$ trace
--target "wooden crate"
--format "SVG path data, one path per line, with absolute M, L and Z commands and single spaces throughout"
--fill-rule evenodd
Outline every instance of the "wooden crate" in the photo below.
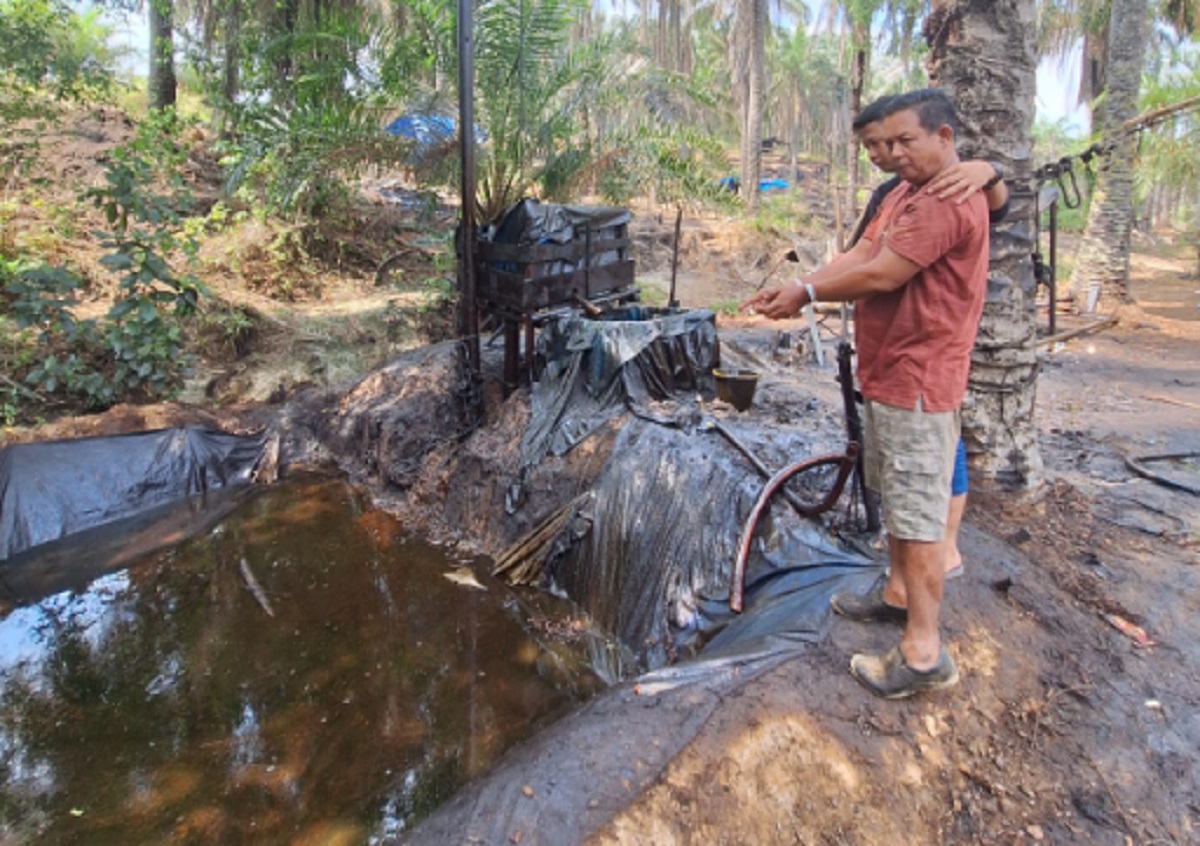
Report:
M 599 232 L 587 232 L 566 244 L 510 245 L 479 241 L 477 245 L 477 295 L 481 303 L 498 311 L 525 314 L 574 302 L 576 296 L 590 300 L 607 299 L 614 293 L 634 286 L 634 262 L 629 257 L 630 241 L 625 223 L 605 228 Z

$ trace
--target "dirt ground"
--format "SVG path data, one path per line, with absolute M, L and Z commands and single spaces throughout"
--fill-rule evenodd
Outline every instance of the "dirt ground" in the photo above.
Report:
M 889 644 L 897 630 L 836 621 L 830 641 L 775 669 L 718 705 L 700 733 L 631 804 L 591 837 L 591 843 L 1134 843 L 1200 843 L 1200 458 L 1200 283 L 1189 255 L 1160 241 L 1135 243 L 1133 293 L 1138 305 L 1121 313 L 1118 324 L 1044 349 L 1038 387 L 1038 422 L 1047 482 L 1041 502 L 1017 508 L 996 500 L 970 507 L 961 540 L 967 574 L 947 591 L 944 631 L 963 678 L 956 690 L 897 704 L 873 700 L 845 672 L 851 651 Z M 244 227 L 213 238 L 205 279 L 221 299 L 253 309 L 255 328 L 241 343 L 203 358 L 180 403 L 147 407 L 121 406 L 106 413 L 5 430 L 4 441 L 111 433 L 191 421 L 234 427 L 252 424 L 305 385 L 341 385 L 388 355 L 447 330 L 421 319 L 398 327 L 387 308 L 400 295 L 373 285 L 372 268 L 387 253 L 409 251 L 412 275 L 437 275 L 436 250 L 420 237 L 453 224 L 444 210 L 418 223 L 371 191 L 359 223 L 358 248 L 331 258 L 316 246 L 330 239 L 305 236 L 304 277 L 310 284 L 288 299 L 273 285 L 246 288 L 245 279 L 285 274 L 287 267 L 263 249 L 276 235 Z M 773 258 L 796 246 L 810 266 L 825 252 L 821 239 L 750 232 L 731 217 L 687 215 L 675 278 L 682 305 L 726 307 L 778 273 Z M 673 214 L 635 208 L 634 254 L 647 300 L 664 302 L 671 275 Z M 95 178 L 97 158 L 122 124 L 97 117 L 77 134 L 92 145 L 58 157 L 63 182 Z M 799 379 L 834 406 L 840 403 L 831 371 L 808 364 L 772 373 L 771 379 Z M 719 327 L 767 347 L 781 330 L 800 334 L 800 325 L 758 323 L 721 314 Z M 1141 462 L 1183 488 L 1140 477 L 1126 459 L 1191 452 L 1189 460 Z M 83 238 L 63 235 L 54 243 L 64 257 L 87 259 Z M 24 211 L 7 236 L 26 237 L 43 223 Z M 1086 318 L 1064 315 L 1060 329 L 1082 326 Z M 94 299 L 104 301 L 104 282 L 96 280 Z

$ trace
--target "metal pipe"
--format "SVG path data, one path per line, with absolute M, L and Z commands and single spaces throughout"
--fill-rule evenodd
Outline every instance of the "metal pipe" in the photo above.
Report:
M 771 497 L 788 479 L 797 474 L 816 467 L 834 464 L 838 464 L 838 474 L 833 488 L 820 503 L 814 506 L 807 506 L 808 516 L 816 516 L 832 507 L 839 497 L 849 474 L 855 464 L 860 445 L 851 441 L 847 446 L 845 454 L 832 454 L 805 459 L 787 466 L 772 476 L 760 493 L 743 528 L 739 543 L 738 553 L 731 578 L 729 605 L 732 612 L 741 613 L 743 606 L 745 568 L 751 543 L 759 518 L 769 503 Z
M 715 418 L 706 418 L 702 423 L 717 432 L 739 451 L 760 474 L 765 480 L 769 480 L 773 474 L 763 461 L 739 439 Z M 809 507 L 804 503 L 789 490 L 784 489 L 783 495 L 794 509 L 802 516 L 808 516 Z
M 842 394 L 848 441 L 861 444 L 863 440 L 863 424 L 858 408 L 852 361 L 853 349 L 848 340 L 843 340 L 839 343 L 837 355 L 839 373 L 838 377 Z M 856 487 L 863 504 L 867 531 L 877 532 L 881 524 L 878 505 L 866 488 L 863 455 L 860 451 L 856 458 Z
M 479 376 L 481 359 L 479 337 L 475 256 L 476 236 L 476 179 L 474 117 L 473 16 L 473 0 L 458 0 L 458 42 L 459 131 L 461 166 L 461 223 L 462 241 L 460 255 L 461 326 L 467 345 L 469 365 L 475 377 Z
M 1050 204 L 1049 215 L 1049 272 L 1048 283 L 1050 304 L 1049 309 L 1049 334 L 1053 336 L 1056 332 L 1056 315 L 1057 303 L 1056 280 L 1057 224 L 1057 199 Z
M 682 211 L 682 207 L 680 204 L 677 208 L 677 213 L 674 230 L 674 235 L 668 305 L 669 308 L 679 308 L 679 302 L 676 296 L 676 277 L 678 265 L 681 231 Z

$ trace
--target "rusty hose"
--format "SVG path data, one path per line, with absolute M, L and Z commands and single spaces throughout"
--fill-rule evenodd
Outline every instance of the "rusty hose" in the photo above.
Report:
M 830 454 L 806 459 L 792 464 L 775 473 L 768 481 L 760 493 L 743 528 L 739 543 L 738 553 L 731 579 L 729 605 L 732 612 L 739 613 L 743 610 L 743 600 L 745 569 L 751 543 L 759 518 L 773 495 L 790 477 L 815 467 L 838 464 L 838 472 L 833 488 L 819 504 L 798 509 L 807 516 L 816 516 L 830 509 L 840 496 L 846 481 L 855 464 L 859 449 L 858 443 L 850 441 L 844 454 Z

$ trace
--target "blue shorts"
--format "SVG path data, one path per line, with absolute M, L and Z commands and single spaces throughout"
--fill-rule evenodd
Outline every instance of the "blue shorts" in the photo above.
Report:
M 960 436 L 956 449 L 953 473 L 951 481 L 951 496 L 959 496 L 968 493 L 968 478 L 965 445 Z

